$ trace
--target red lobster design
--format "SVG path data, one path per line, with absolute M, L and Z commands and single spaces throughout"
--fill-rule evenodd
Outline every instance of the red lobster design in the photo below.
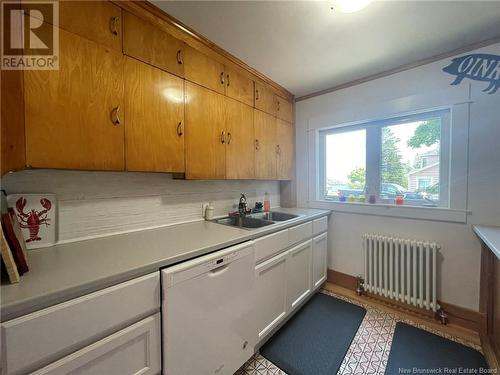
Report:
M 38 236 L 40 227 L 43 224 L 47 226 L 51 224 L 47 222 L 51 219 L 47 218 L 47 213 L 51 208 L 52 205 L 49 199 L 43 198 L 40 201 L 40 203 L 45 210 L 37 211 L 33 208 L 29 213 L 25 213 L 24 210 L 27 201 L 23 196 L 16 201 L 16 207 L 18 212 L 18 216 L 20 223 L 21 228 L 29 228 L 30 238 L 25 242 L 40 241 L 41 237 Z

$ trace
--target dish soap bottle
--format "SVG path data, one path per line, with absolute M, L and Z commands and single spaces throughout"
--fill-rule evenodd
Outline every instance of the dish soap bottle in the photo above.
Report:
M 264 212 L 270 212 L 271 206 L 269 196 L 267 192 L 265 192 L 264 199 Z
M 205 220 L 212 220 L 214 215 L 214 208 L 211 202 L 209 202 L 205 210 Z

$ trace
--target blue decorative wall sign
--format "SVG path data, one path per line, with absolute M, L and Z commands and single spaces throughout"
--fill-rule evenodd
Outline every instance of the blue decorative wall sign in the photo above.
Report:
M 456 76 L 455 80 L 450 85 L 457 85 L 465 78 L 480 81 L 489 82 L 489 85 L 482 91 L 493 95 L 500 87 L 500 55 L 484 54 L 470 54 L 452 59 L 451 64 L 443 68 L 443 71 Z

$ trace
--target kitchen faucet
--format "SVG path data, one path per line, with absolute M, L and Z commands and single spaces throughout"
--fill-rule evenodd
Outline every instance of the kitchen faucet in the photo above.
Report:
M 238 211 L 240 216 L 242 217 L 246 215 L 247 211 L 247 202 L 246 197 L 244 193 L 240 193 L 240 197 L 238 207 Z

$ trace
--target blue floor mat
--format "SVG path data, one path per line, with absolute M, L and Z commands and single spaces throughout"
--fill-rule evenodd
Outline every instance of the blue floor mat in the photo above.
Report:
M 386 369 L 385 374 L 387 375 L 423 373 L 433 373 L 437 374 L 442 373 L 482 373 L 478 370 L 488 368 L 484 356 L 479 352 L 471 348 L 442 337 L 406 324 L 397 322 Z M 428 369 L 435 372 L 414 372 L 422 369 Z M 464 372 L 466 369 L 475 369 L 479 372 Z
M 331 375 L 336 374 L 363 319 L 366 313 L 365 309 L 319 292 L 277 332 L 260 350 L 262 355 L 289 375 Z

